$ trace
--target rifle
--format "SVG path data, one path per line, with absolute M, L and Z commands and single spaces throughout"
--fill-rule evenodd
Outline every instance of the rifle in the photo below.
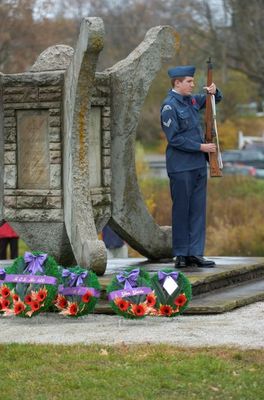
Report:
M 221 170 L 222 168 L 222 163 L 219 145 L 217 133 L 216 120 L 214 102 L 214 96 L 208 93 L 207 92 L 206 98 L 205 121 L 205 126 L 206 128 L 205 133 L 205 137 L 206 143 L 215 143 L 217 148 L 215 153 L 208 153 L 210 169 L 210 177 L 222 177 L 223 175 Z M 213 81 L 212 78 L 212 73 L 213 67 L 210 56 L 207 62 L 207 86 L 211 85 Z

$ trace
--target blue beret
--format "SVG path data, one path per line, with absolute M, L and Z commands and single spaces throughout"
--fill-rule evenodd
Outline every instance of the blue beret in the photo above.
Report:
M 171 79 L 179 77 L 184 77 L 188 76 L 193 77 L 195 72 L 195 67 L 190 65 L 185 65 L 187 66 L 179 66 L 171 68 L 168 70 L 168 74 Z

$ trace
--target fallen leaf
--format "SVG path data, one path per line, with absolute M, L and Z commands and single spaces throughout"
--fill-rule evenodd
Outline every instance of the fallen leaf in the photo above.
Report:
M 109 353 L 108 352 L 106 349 L 100 349 L 100 350 L 99 354 L 103 356 L 108 356 Z
M 210 387 L 211 389 L 212 390 L 216 392 L 218 392 L 220 389 L 217 387 L 212 386 Z

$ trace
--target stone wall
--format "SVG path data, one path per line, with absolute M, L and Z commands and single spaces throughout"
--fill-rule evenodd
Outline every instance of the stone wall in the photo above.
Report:
M 111 133 L 110 129 L 111 123 L 110 96 L 110 84 L 109 76 L 102 73 L 96 73 L 95 87 L 91 102 L 91 114 L 95 116 L 94 121 L 95 122 L 90 132 L 90 142 L 91 146 L 90 159 L 90 190 L 94 216 L 97 232 L 101 232 L 102 229 L 111 215 L 111 154 L 110 150 L 111 142 Z M 97 149 L 97 154 L 94 153 Z
M 63 222 L 62 169 L 62 104 L 64 73 L 31 73 L 3 76 L 3 116 L 4 138 L 4 218 L 11 222 L 48 221 Z M 91 128 L 91 168 L 92 184 L 90 184 L 93 209 L 97 229 L 99 233 L 105 223 L 106 213 L 110 218 L 111 208 L 110 185 L 111 181 L 110 158 L 110 92 L 108 79 L 102 74 L 97 74 L 95 88 L 92 98 L 92 113 L 95 117 L 94 124 Z
M 3 135 L 1 135 L 3 156 L 3 168 L 1 168 L 3 189 L 1 192 L 3 208 L 1 217 L 9 221 L 32 250 L 46 250 L 64 264 L 75 262 L 65 229 L 63 191 L 63 141 L 64 137 L 63 122 L 63 103 L 65 71 L 51 71 L 49 72 L 34 72 L 10 75 L 1 75 L 1 91 L 2 125 Z M 89 125 L 89 169 L 90 181 L 89 185 L 92 210 L 98 234 L 111 216 L 111 161 L 110 146 L 111 142 L 110 121 L 111 114 L 110 107 L 110 98 L 109 77 L 99 72 L 95 79 L 91 101 Z
M 11 222 L 16 221 L 22 222 L 35 221 L 46 221 L 63 222 L 62 177 L 62 146 L 61 117 L 63 86 L 63 73 L 39 73 L 35 74 L 25 73 L 26 74 L 3 75 L 3 108 L 4 142 L 4 218 Z

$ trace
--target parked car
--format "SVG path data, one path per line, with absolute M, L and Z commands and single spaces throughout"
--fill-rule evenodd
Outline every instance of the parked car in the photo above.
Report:
M 257 151 L 263 153 L 264 153 L 264 140 L 260 142 L 258 142 L 246 143 L 244 147 L 243 146 L 243 151 L 253 151 L 251 150 Z
M 255 167 L 251 166 L 233 163 L 225 163 L 224 166 L 223 171 L 224 175 L 240 175 L 247 176 L 256 177 L 257 170 Z
M 225 163 L 224 166 L 223 171 L 224 175 L 240 175 L 254 177 L 260 179 L 264 179 L 264 169 L 256 169 L 255 167 L 241 164 L 231 163 Z
M 261 151 L 249 150 L 227 150 L 229 151 L 224 151 L 222 154 L 222 158 L 224 166 L 228 163 L 229 164 L 238 164 L 247 165 L 260 169 L 264 169 L 264 155 Z
M 255 177 L 259 179 L 264 179 L 264 169 L 256 169 L 256 173 Z

